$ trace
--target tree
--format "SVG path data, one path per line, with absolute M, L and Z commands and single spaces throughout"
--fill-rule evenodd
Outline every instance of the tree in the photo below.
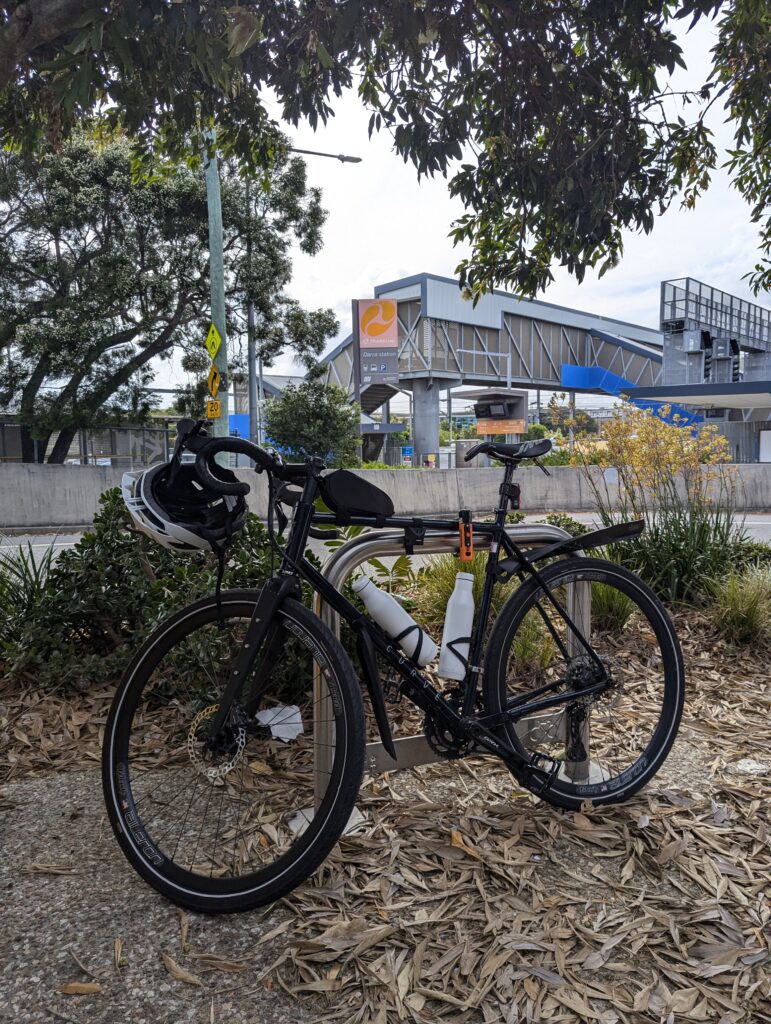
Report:
M 0 401 L 19 415 L 24 461 L 43 457 L 52 432 L 60 431 L 49 461 L 62 462 L 79 428 L 119 421 L 141 422 L 153 405 L 145 389 L 153 377 L 153 359 L 168 358 L 176 345 L 188 348 L 190 367 L 205 381 L 208 363 L 202 342 L 206 332 L 209 295 L 206 193 L 201 176 L 180 165 L 150 179 L 133 180 L 130 145 L 122 138 L 91 139 L 81 134 L 38 162 L 13 153 L 0 156 L 0 345 L 8 352 L 0 367 Z M 309 253 L 320 248 L 323 216 L 318 190 L 308 188 L 301 160 L 279 162 L 264 182 L 257 214 L 246 206 L 244 181 L 231 171 L 223 181 L 223 211 L 231 327 L 237 334 L 247 288 L 259 307 L 267 362 L 287 344 L 310 365 L 338 326 L 330 310 L 306 311 L 283 293 L 291 277 L 290 244 L 295 237 Z M 246 238 L 251 234 L 254 256 L 249 267 L 246 256 Z
M 757 291 L 771 284 L 771 223 L 765 222 L 771 191 L 771 127 L 767 102 L 770 11 L 766 0 L 608 0 L 487 0 L 482 4 L 451 0 L 270 0 L 224 4 L 217 0 L 135 0 L 106 4 L 90 0 L 0 0 L 0 139 L 28 149 L 65 137 L 79 120 L 97 108 L 110 123 L 121 122 L 134 140 L 137 158 L 147 161 L 158 148 L 176 159 L 191 151 L 201 158 L 206 128 L 216 124 L 218 147 L 253 167 L 269 165 L 283 144 L 263 99 L 269 93 L 278 99 L 284 121 L 317 124 L 331 116 L 333 99 L 356 81 L 360 99 L 372 109 L 371 130 L 391 130 L 397 152 L 422 174 L 450 174 L 449 190 L 463 200 L 468 212 L 454 225 L 453 238 L 470 243 L 472 256 L 458 265 L 462 280 L 474 296 L 498 282 L 532 293 L 549 281 L 555 263 L 581 278 L 587 266 L 613 267 L 622 254 L 622 229 L 651 231 L 655 216 L 683 192 L 689 205 L 706 188 L 718 154 L 703 119 L 710 104 L 724 100 L 736 134 L 730 159 L 735 181 L 761 227 L 762 257 L 751 279 Z M 666 75 L 684 60 L 672 30 L 673 20 L 721 15 L 711 72 L 700 90 L 681 97 L 690 119 L 674 114 Z
M 546 438 L 549 436 L 549 428 L 544 422 L 530 424 L 525 435 L 525 440 L 538 440 Z
M 566 400 L 566 394 L 562 392 L 559 396 L 555 394 L 551 397 L 546 409 L 541 416 L 541 424 L 549 428 L 566 433 L 572 428 L 576 436 L 598 433 L 599 428 L 596 420 L 585 412 L 579 409 L 571 409 Z
M 267 437 L 277 448 L 293 457 L 312 455 L 323 458 L 328 464 L 341 466 L 357 464 L 359 456 L 361 411 L 358 404 L 350 402 L 347 392 L 341 387 L 311 380 L 297 386 L 289 385 L 280 397 L 268 403 L 265 416 Z

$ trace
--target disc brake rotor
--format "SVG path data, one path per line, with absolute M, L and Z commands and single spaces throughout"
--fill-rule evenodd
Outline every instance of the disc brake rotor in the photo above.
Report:
M 199 731 L 201 724 L 212 718 L 218 710 L 218 705 L 214 704 L 200 711 L 194 718 L 188 733 L 187 742 L 188 751 L 191 762 L 199 773 L 211 781 L 223 778 L 235 767 L 242 755 L 246 742 L 246 729 L 241 725 L 233 731 L 233 742 L 235 746 L 235 750 L 227 761 L 220 764 L 207 763 L 202 755 L 201 742 Z

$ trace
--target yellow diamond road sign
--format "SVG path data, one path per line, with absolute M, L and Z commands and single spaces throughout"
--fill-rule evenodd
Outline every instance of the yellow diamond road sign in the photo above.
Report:
M 211 359 L 214 360 L 222 342 L 221 335 L 213 323 L 212 323 L 205 341 L 205 345 Z
M 220 401 L 208 400 L 206 406 L 206 412 L 207 418 L 211 420 L 219 418 L 221 414 L 221 405 Z
M 216 398 L 221 381 L 221 377 L 216 367 L 213 364 L 208 375 L 207 385 L 212 398 Z

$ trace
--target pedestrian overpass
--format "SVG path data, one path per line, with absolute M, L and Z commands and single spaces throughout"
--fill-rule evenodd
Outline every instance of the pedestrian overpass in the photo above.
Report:
M 663 334 L 655 329 L 497 291 L 484 295 L 475 305 L 461 293 L 456 280 L 426 273 L 377 286 L 373 296 L 398 302 L 398 386 L 379 382 L 358 388 L 362 410 L 369 415 L 384 406 L 399 391 L 412 391 L 415 457 L 439 450 L 439 394 L 463 385 L 573 391 L 581 393 L 619 395 L 632 388 L 652 388 L 661 382 Z M 324 358 L 326 382 L 341 385 L 353 395 L 357 393 L 353 341 L 351 335 Z

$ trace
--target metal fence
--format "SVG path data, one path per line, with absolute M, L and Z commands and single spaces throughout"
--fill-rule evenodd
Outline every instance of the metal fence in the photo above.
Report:
M 65 464 L 79 464 L 112 465 L 127 469 L 145 466 L 165 461 L 169 458 L 176 434 L 176 419 L 158 419 L 144 425 L 109 426 L 80 430 L 74 438 L 64 459 Z M 18 423 L 6 421 L 0 423 L 0 462 L 22 462 L 21 430 Z M 55 432 L 47 442 L 45 452 L 36 449 L 36 462 L 47 461 L 59 436 Z M 35 442 L 40 447 L 44 442 Z

